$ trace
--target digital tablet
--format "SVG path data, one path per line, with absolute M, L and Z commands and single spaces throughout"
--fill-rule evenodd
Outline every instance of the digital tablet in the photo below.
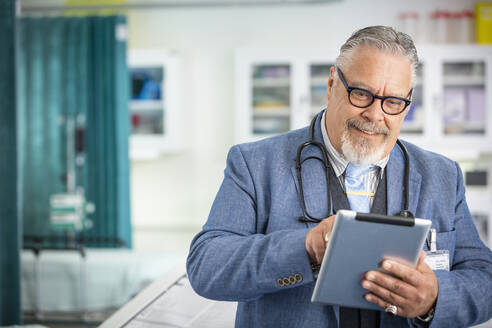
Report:
M 431 224 L 431 220 L 406 218 L 376 214 L 368 214 L 345 210 L 338 210 L 333 228 L 322 263 L 311 301 L 319 303 L 366 309 L 382 310 L 379 306 L 365 300 L 364 295 L 369 292 L 361 287 L 362 276 L 369 270 L 382 270 L 381 265 L 382 260 L 389 258 L 411 265 L 415 268 Z

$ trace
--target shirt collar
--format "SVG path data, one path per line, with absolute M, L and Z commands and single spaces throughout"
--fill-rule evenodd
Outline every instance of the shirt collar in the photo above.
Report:
M 323 113 L 321 121 L 321 130 L 323 138 L 324 143 L 327 150 L 329 159 L 332 166 L 334 170 L 335 174 L 338 178 L 343 174 L 349 162 L 335 149 L 331 142 L 327 133 L 325 121 L 326 113 L 326 109 Z M 380 168 L 380 178 L 382 178 L 384 169 L 389 159 L 389 155 L 380 160 L 373 164 Z

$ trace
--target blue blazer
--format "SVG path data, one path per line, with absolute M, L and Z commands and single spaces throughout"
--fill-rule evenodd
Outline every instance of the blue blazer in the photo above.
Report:
M 302 212 L 295 160 L 298 146 L 309 139 L 308 127 L 256 142 L 233 146 L 228 155 L 224 179 L 202 231 L 193 239 L 187 261 L 187 270 L 192 287 L 199 295 L 215 300 L 238 301 L 235 327 L 338 327 L 339 308 L 310 303 L 315 281 L 305 246 L 306 232 L 317 224 L 297 221 Z M 410 143 L 405 143 L 410 156 L 410 209 L 417 217 L 431 219 L 433 228 L 437 230 L 437 248 L 450 251 L 450 271 L 435 271 L 440 286 L 435 315 L 430 327 L 463 327 L 480 323 L 492 317 L 492 253 L 480 240 L 465 200 L 465 192 L 461 170 L 456 163 L 440 155 L 423 150 Z M 327 189 L 324 172 L 319 161 L 309 160 L 303 164 L 303 184 L 306 204 L 311 215 L 318 217 L 328 217 Z M 403 209 L 403 188 L 405 161 L 400 148 L 395 145 L 384 173 L 387 175 L 387 215 L 394 215 Z M 393 318 L 381 311 L 381 327 L 397 327 L 420 326 L 420 321 L 401 317 Z M 321 115 L 317 116 L 314 139 L 323 143 L 320 127 Z M 321 155 L 315 147 L 308 147 L 303 152 L 303 158 Z

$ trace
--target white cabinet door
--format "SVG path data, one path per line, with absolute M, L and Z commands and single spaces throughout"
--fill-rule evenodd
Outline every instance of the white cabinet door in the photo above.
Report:
M 235 133 L 237 142 L 243 142 L 255 140 L 291 130 L 295 119 L 293 106 L 294 88 L 293 81 L 294 67 L 292 59 L 284 55 L 264 53 L 260 50 L 245 49 L 236 53 L 236 118 Z
M 326 96 L 327 85 L 330 73 L 330 68 L 334 65 L 334 61 L 329 61 L 319 62 L 311 61 L 309 64 L 309 101 L 310 105 L 309 112 L 309 120 L 311 119 L 318 113 L 327 106 L 327 94 Z
M 157 157 L 160 153 L 178 150 L 180 148 L 181 116 L 179 105 L 179 94 L 181 90 L 179 82 L 180 77 L 179 68 L 179 57 L 175 53 L 158 50 L 146 49 L 134 49 L 129 51 L 128 63 L 130 78 L 131 97 L 129 105 L 130 119 L 132 134 L 130 140 L 130 155 L 132 159 L 149 159 Z
M 422 101 L 423 132 L 418 134 L 407 133 L 402 129 L 403 137 L 427 149 L 442 153 L 454 159 L 470 159 L 477 158 L 480 153 L 492 153 L 492 93 L 491 84 L 492 80 L 491 67 L 492 48 L 477 46 L 429 46 L 419 48 L 422 63 L 421 78 L 416 79 L 424 84 L 420 92 L 416 87 L 413 102 L 418 104 Z
M 243 48 L 238 50 L 236 54 L 236 142 L 252 141 L 306 126 L 314 115 L 326 107 L 326 86 L 329 74 L 329 68 L 335 57 L 327 58 L 323 54 L 331 54 L 331 50 L 278 49 L 272 50 Z

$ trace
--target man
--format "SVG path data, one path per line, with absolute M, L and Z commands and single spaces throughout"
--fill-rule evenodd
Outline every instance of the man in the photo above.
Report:
M 432 269 L 425 263 L 423 251 L 416 268 L 386 260 L 381 264 L 389 274 L 369 270 L 361 280 L 361 286 L 367 290 L 365 298 L 381 307 L 381 312 L 322 305 L 310 302 L 317 274 L 317 266 L 322 260 L 336 209 L 345 208 L 396 215 L 404 208 L 403 192 L 405 161 L 401 148 L 395 145 L 405 116 L 408 111 L 418 58 L 413 42 L 407 35 L 384 26 L 373 26 L 355 32 L 342 47 L 335 66 L 331 68 L 327 89 L 328 106 L 314 121 L 312 139 L 327 147 L 330 181 L 328 186 L 321 162 L 313 159 L 323 155 L 319 148 L 309 144 L 302 151 L 302 187 L 297 175 L 296 160 L 298 147 L 311 138 L 309 127 L 256 142 L 232 147 L 228 156 L 225 178 L 214 202 L 207 222 L 192 243 L 187 264 L 189 279 L 196 292 L 211 299 L 237 301 L 236 327 L 427 327 L 462 327 L 477 324 L 492 317 L 492 252 L 480 241 L 465 201 L 462 174 L 456 162 L 426 151 L 405 142 L 411 160 L 409 180 L 410 210 L 418 217 L 432 219 L 432 228 L 437 230 L 437 249 L 449 251 L 449 271 Z M 365 171 L 356 179 L 366 186 L 362 195 L 349 189 L 350 170 L 355 167 Z M 312 217 L 325 218 L 318 223 Z M 332 197 L 327 199 L 328 188 Z

